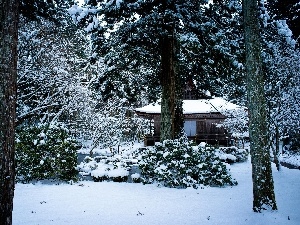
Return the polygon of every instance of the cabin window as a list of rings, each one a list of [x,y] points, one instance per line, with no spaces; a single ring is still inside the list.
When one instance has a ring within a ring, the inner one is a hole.
[[[196,121],[185,121],[184,124],[184,130],[188,137],[189,136],[195,136],[197,134],[196,129]]]

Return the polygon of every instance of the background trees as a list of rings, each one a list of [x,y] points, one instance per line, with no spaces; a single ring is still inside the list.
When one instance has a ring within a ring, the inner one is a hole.
[[[88,139],[92,142],[90,147],[113,147],[125,141],[134,141],[137,137],[134,132],[142,135],[145,123],[134,115],[131,102],[143,101],[142,94],[136,95],[134,89],[142,93],[139,89],[137,79],[128,72],[123,74],[124,83],[108,78],[104,79],[105,64],[100,60],[94,65],[89,63],[90,44],[85,31],[77,29],[71,22],[66,11],[58,24],[48,19],[40,18],[36,21],[31,21],[22,16],[19,34],[18,100],[17,117],[17,123],[20,128],[34,126],[47,126],[51,124],[61,125],[69,129],[69,134],[84,142]]]
[[[37,21],[29,21],[22,16],[21,21],[19,43],[18,90],[18,126],[42,123],[64,122],[70,129],[75,127],[80,114],[82,112],[92,104],[93,100],[89,88],[95,75],[92,68],[85,64],[86,60],[86,51],[88,51],[88,43],[83,32],[76,31],[75,27],[68,23],[68,19],[64,17],[64,26],[58,25],[48,20],[41,18]],[[77,47],[82,45],[82,49]]]
[[[281,20],[271,20],[266,28],[263,29],[264,47],[263,53],[264,65],[264,70],[266,74],[266,81],[265,90],[268,104],[270,132],[272,143],[272,147],[274,150],[275,161],[276,161],[276,157],[279,153],[279,140],[285,140],[288,136],[292,138],[298,133],[298,117],[300,112],[299,103],[299,96],[297,93],[299,89],[299,74],[298,70],[299,66],[299,51],[296,47],[296,42],[293,38],[292,32],[287,25],[285,21]],[[276,164],[279,168],[279,163]]]
[[[292,30],[293,36],[294,39],[298,39],[300,35],[300,18],[299,14],[300,8],[300,4],[299,0],[291,0],[287,1],[281,0],[275,0],[273,1],[269,1],[268,4],[270,11],[270,15],[276,20],[286,20],[288,27]]]

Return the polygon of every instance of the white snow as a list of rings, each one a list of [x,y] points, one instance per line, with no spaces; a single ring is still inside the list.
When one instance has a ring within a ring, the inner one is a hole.
[[[220,159],[225,160],[230,160],[234,162],[236,162],[237,159],[234,155],[230,154],[221,154],[219,155]]]
[[[235,104],[229,102],[222,98],[216,97],[215,98],[209,99],[189,100],[183,100],[183,113],[186,114],[207,113],[214,112],[218,112],[228,110],[233,110],[241,108],[241,107]],[[161,111],[161,106],[159,102],[158,103],[152,104],[147,105],[141,108],[138,108],[134,109],[138,112],[151,113],[160,113]]]
[[[286,20],[278,20],[277,22],[276,20],[276,24],[278,29],[278,34],[284,36],[286,38],[286,42],[292,46],[294,46],[296,43],[296,41],[292,39],[292,32],[289,28],[286,22]]]
[[[123,1],[124,0],[116,0],[116,7],[119,8],[120,8],[121,4]]]
[[[284,163],[292,164],[292,165],[300,167],[300,155],[298,154],[299,155],[295,155],[283,154],[280,159],[281,162],[286,162]]]
[[[131,175],[131,178],[134,179],[139,179],[140,178],[140,174],[139,173],[135,173]]]
[[[57,225],[69,224],[76,225],[94,224],[117,225],[125,224],[136,225],[159,225],[163,224],[182,225],[256,225],[300,225],[300,195],[299,191],[300,183],[300,171],[284,168],[279,172],[273,170],[276,198],[279,210],[274,212],[268,211],[261,213],[253,213],[252,205],[251,164],[248,162],[231,165],[232,176],[238,180],[239,184],[233,187],[218,188],[208,187],[196,190],[191,188],[181,189],[159,188],[155,185],[146,185],[130,183],[102,182],[96,182],[88,181],[71,184],[52,185],[39,183],[35,184],[17,184],[15,192],[13,218],[13,225]]]
[[[108,172],[108,176],[111,177],[125,177],[129,175],[129,172],[123,168],[116,168],[118,169],[113,169],[109,171]]]
[[[107,167],[102,167],[98,168],[94,170],[91,171],[87,169],[89,173],[90,171],[91,175],[91,176],[96,177],[101,177],[108,176],[108,172]],[[86,170],[85,172],[87,172]]]

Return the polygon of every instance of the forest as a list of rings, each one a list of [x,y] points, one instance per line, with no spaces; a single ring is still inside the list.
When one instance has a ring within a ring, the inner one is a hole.
[[[0,225],[12,225],[14,191],[18,185],[47,181],[73,184],[79,182],[122,182],[150,184],[179,189],[238,186],[240,181],[231,175],[228,165],[250,162],[251,189],[252,198],[248,208],[256,212],[281,209],[276,202],[276,185],[272,176],[284,166],[300,168],[300,148],[300,0],[264,0],[162,0],[87,0],[76,2],[69,0],[30,1],[26,0],[0,0],[0,47],[1,51],[0,64]],[[227,136],[236,142],[226,146],[192,142],[185,131],[186,121],[184,106],[186,87],[191,88],[197,99],[220,99],[239,106],[239,110],[216,109],[225,119],[214,128],[225,130]],[[158,103],[160,112],[158,143],[153,146],[144,146],[144,141],[155,134],[153,118],[140,116],[135,109]]]

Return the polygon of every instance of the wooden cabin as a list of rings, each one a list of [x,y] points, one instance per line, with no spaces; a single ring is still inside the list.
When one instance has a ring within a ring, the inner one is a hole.
[[[187,136],[190,140],[194,140],[196,143],[205,142],[209,144],[226,146],[230,144],[231,140],[231,135],[229,134],[222,128],[217,127],[217,124],[220,124],[226,117],[220,113],[226,109],[233,110],[239,108],[239,106],[234,104],[227,101],[222,98],[207,98],[205,99],[183,100],[183,112],[185,121],[184,124],[184,129]],[[160,141],[160,111],[161,107],[159,103],[151,104],[135,110],[138,115],[151,121],[149,125],[152,134],[147,136],[145,139],[145,146],[152,145],[156,142]]]
[[[229,102],[222,98],[216,97],[212,97],[208,91],[199,92],[191,79],[189,79],[182,91],[183,95],[184,130],[189,140],[193,140],[198,144],[201,142],[205,142],[209,144],[227,146],[234,144],[231,135],[223,127],[217,127],[217,124],[219,124],[227,118],[221,112],[228,110],[233,110],[240,109],[240,106]],[[155,143],[160,141],[160,120],[161,106],[159,102],[147,105],[141,108],[136,108],[135,110],[138,115],[151,121],[149,125],[151,133],[145,137],[145,146],[154,145]]]
[[[184,130],[189,140],[195,141],[196,143],[205,142],[209,144],[226,146],[231,145],[233,141],[231,135],[223,128],[216,127],[223,121],[227,118],[221,112],[228,110],[240,109],[240,106],[229,102],[222,98],[216,97],[211,97],[209,92],[198,92],[195,86],[191,79],[189,79],[182,91],[183,91],[183,102],[184,126]],[[160,117],[161,107],[159,102],[154,104],[150,104],[141,108],[134,109],[138,115],[151,121],[149,125],[151,133],[145,137],[145,146],[152,145],[156,142],[160,142]]]

